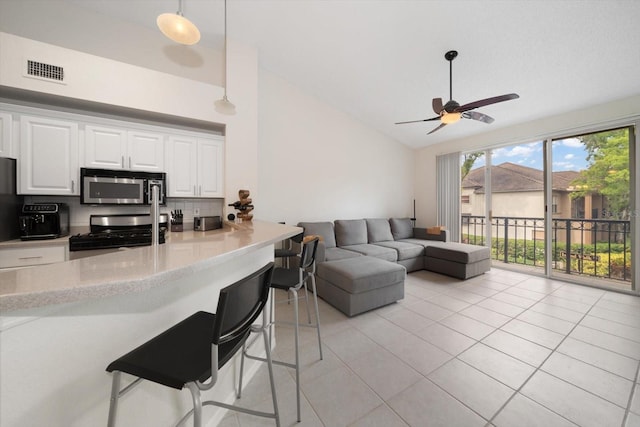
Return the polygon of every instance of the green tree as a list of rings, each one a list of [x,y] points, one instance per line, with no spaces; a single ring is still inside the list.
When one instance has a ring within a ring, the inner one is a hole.
[[[472,168],[476,160],[480,157],[484,155],[483,151],[479,152],[476,152],[463,154],[463,163],[461,167],[461,182],[466,177]]]
[[[578,137],[584,145],[587,152],[588,167],[571,183],[576,189],[571,195],[572,198],[583,197],[589,194],[600,194],[606,197],[609,215],[617,219],[628,219],[630,205],[629,192],[629,141],[628,128],[614,130],[586,135]]]

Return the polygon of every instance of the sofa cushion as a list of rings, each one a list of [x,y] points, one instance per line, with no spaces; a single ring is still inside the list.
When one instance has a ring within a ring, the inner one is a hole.
[[[375,258],[365,256],[354,259],[320,263],[317,268],[317,276],[351,294],[356,294],[386,287],[390,285],[403,282],[406,276],[406,271],[404,267],[398,264],[385,261]]]
[[[382,259],[387,261],[396,262],[398,258],[398,255],[396,250],[373,244],[362,244],[358,245],[352,245],[340,247],[346,250],[355,252],[360,254],[377,258]]]
[[[435,242],[425,248],[425,256],[427,257],[447,260],[460,263],[467,264],[485,260],[490,258],[490,249],[487,247],[454,242]]]
[[[391,218],[389,221],[392,233],[394,240],[407,239],[413,237],[413,224],[410,218]]]
[[[336,247],[331,248],[326,248],[325,253],[324,261],[332,261],[345,259],[358,257],[363,256],[361,253],[356,252]]]
[[[352,245],[368,244],[367,235],[367,227],[364,219],[359,219],[357,220],[338,220],[334,221],[335,227],[335,235],[337,246],[342,247]]]
[[[388,219],[383,218],[379,219],[366,219],[367,230],[368,238],[368,243],[374,243],[388,241],[394,241],[393,237]]]
[[[329,222],[299,222],[297,227],[302,227],[304,230],[304,235],[321,235],[326,249],[336,247],[336,242],[334,232],[334,227],[333,223]]]
[[[410,239],[404,239],[398,240],[396,241],[421,246],[425,248],[432,245],[437,244],[442,241],[436,240],[431,240],[412,238],[408,238]]]
[[[398,257],[398,261],[406,260],[424,256],[424,246],[418,244],[414,244],[402,241],[386,241],[384,242],[379,242],[374,245],[376,245],[396,250]]]

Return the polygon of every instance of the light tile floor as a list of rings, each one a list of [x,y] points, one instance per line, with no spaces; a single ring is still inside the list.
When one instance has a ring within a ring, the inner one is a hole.
[[[278,398],[283,426],[500,426],[640,426],[640,298],[494,268],[482,276],[462,281],[424,271],[409,274],[405,284],[405,297],[402,301],[349,319],[320,299],[324,360],[319,360],[315,329],[301,329],[301,353],[302,423],[296,423],[294,370],[275,366]],[[265,410],[271,410],[266,367],[261,369],[244,391],[241,403]],[[275,357],[293,361],[293,331],[289,326],[277,327]],[[230,412],[219,424],[225,427],[272,426],[274,421]],[[277,309],[278,318],[291,319],[292,305],[280,304]]]

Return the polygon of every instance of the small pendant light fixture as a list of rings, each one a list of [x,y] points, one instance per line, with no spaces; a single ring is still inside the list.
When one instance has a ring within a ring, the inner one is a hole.
[[[197,27],[189,20],[183,16],[182,9],[182,0],[179,0],[179,9],[175,14],[169,13],[164,13],[158,16],[157,20],[157,24],[162,33],[171,40],[184,45],[192,45],[197,43],[200,39],[200,33]]]
[[[224,94],[223,98],[218,100],[214,103],[216,111],[222,114],[230,115],[234,115],[236,113],[236,109],[235,105],[228,100],[227,95],[227,68],[228,70],[227,61],[227,2],[228,1],[224,0],[224,66],[224,77],[223,81],[224,85]]]

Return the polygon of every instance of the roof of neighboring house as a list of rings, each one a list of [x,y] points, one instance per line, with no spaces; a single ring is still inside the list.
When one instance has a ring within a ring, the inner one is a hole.
[[[544,175],[542,170],[532,168],[509,162],[506,162],[498,165],[492,166],[491,175],[492,180],[491,184],[492,192],[513,192],[536,191],[543,191],[544,187]],[[476,188],[475,193],[484,193],[484,188],[485,166],[471,170],[462,182],[462,188]],[[570,183],[581,174],[576,171],[560,171],[552,173],[553,185],[553,190],[564,191],[569,191]]]

